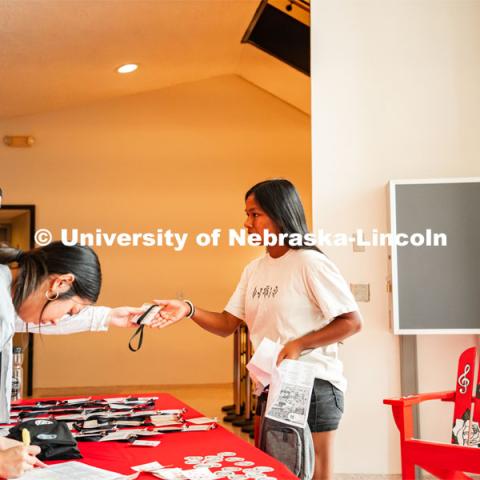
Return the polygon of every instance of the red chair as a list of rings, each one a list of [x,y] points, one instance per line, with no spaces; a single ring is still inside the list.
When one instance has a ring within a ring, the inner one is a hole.
[[[471,479],[466,473],[480,474],[480,378],[477,382],[476,394],[473,396],[474,375],[476,354],[476,348],[473,347],[462,353],[459,362],[456,390],[452,391],[413,395],[394,399],[385,399],[383,403],[391,406],[395,422],[400,432],[401,460],[402,464],[402,479],[415,479],[415,466],[419,466],[438,478],[447,480],[460,479]],[[447,444],[416,439],[413,435],[413,418],[412,407],[427,400],[439,400],[455,403],[452,431],[452,444]]]

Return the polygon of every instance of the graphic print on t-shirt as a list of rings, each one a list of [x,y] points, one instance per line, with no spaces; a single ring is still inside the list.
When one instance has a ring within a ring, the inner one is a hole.
[[[275,298],[279,290],[278,285],[274,287],[273,287],[269,285],[264,286],[266,287],[262,287],[258,288],[255,286],[252,292],[252,299],[269,298]]]

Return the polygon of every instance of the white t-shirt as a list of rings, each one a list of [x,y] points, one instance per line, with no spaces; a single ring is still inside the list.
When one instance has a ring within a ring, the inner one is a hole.
[[[279,258],[272,258],[268,253],[248,264],[242,274],[240,282],[224,310],[245,321],[249,329],[251,341],[255,350],[264,337],[284,344],[325,327],[337,316],[349,312],[358,311],[358,307],[346,282],[335,265],[323,254],[317,251],[304,249],[298,250],[290,249]],[[343,372],[343,366],[338,357],[337,343],[306,351],[299,360],[317,365],[317,377],[328,381],[344,392],[347,384]]]

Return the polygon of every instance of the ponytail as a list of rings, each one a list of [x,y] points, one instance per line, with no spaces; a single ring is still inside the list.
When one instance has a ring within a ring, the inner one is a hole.
[[[21,249],[17,249],[9,247],[0,247],[0,264],[7,265],[15,262],[19,263],[24,255],[24,253]]]

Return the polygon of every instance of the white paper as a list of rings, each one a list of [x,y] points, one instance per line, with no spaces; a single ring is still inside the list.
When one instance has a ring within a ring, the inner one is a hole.
[[[159,432],[155,430],[152,431],[148,430],[140,430],[136,431],[135,435],[140,436],[154,436],[159,435]]]
[[[189,425],[184,428],[184,431],[205,431],[212,430],[216,428],[216,424],[210,424],[206,425]]]
[[[19,478],[18,480],[122,480],[133,479],[137,477],[138,473],[128,476],[122,475],[118,473],[101,469],[75,461],[68,462],[62,463],[43,468],[36,468],[27,473]]]
[[[308,415],[315,376],[316,367],[312,364],[295,360],[286,359],[282,361],[279,367],[273,369],[266,409],[266,417],[294,426],[305,428],[308,419]]]
[[[82,427],[85,429],[93,429],[99,427],[99,425],[103,425],[99,423],[97,419],[93,420],[88,420],[83,423]]]
[[[155,427],[175,426],[179,426],[181,427],[184,423],[185,422],[175,421],[168,421],[164,422],[157,420],[152,420],[151,424],[152,423]]]
[[[132,446],[147,447],[155,447],[159,446],[161,442],[159,441],[138,440],[137,440],[135,440],[132,444]]]
[[[167,468],[169,469],[164,469],[153,472],[152,471],[153,475],[159,478],[166,480],[185,480],[186,477],[183,474],[183,470],[180,468]]]
[[[69,405],[82,404],[87,402],[91,400],[91,397],[87,397],[87,398],[74,399],[66,400],[65,403]]]
[[[139,472],[151,472],[162,469],[165,467],[157,461],[147,463],[131,467],[132,470]]]
[[[138,411],[132,412],[130,416],[133,418],[139,416],[154,416],[158,413],[157,412],[156,410],[147,410],[143,411]]]
[[[111,418],[129,416],[132,411],[133,410],[123,410],[125,411],[112,412],[114,411],[97,412],[93,412],[86,415],[87,419],[93,416],[96,416],[101,415],[101,417],[106,418]]]
[[[265,337],[260,344],[246,367],[248,370],[251,378],[255,384],[260,386],[258,393],[271,383],[271,377],[279,354],[283,347],[280,343],[276,343]]]
[[[181,408],[183,409],[173,409],[159,410],[156,412],[160,415],[180,415],[186,412],[188,410],[185,408]]]
[[[115,410],[130,410],[132,409],[131,405],[124,404],[110,403],[109,404],[110,409]]]
[[[215,423],[217,422],[217,417],[209,418],[211,417],[199,417],[197,418],[187,419],[187,422],[197,425],[199,425]]]
[[[218,478],[207,468],[203,467],[199,468],[190,470],[183,470],[183,474],[186,479],[191,480],[210,480]]]
[[[174,425],[183,423],[180,418],[179,415],[152,415],[150,418],[151,422],[155,425]]]
[[[127,440],[133,435],[128,431],[124,430],[122,431],[118,431],[110,433],[106,435],[99,440],[100,442],[113,441]]]
[[[127,427],[127,426],[136,427],[141,426],[143,422],[142,421],[124,420],[114,420],[115,425],[119,425]]]
[[[180,415],[178,414],[161,414],[157,415],[153,415],[151,416],[152,420],[154,419],[158,419],[163,421],[172,420],[177,421],[180,417]]]
[[[114,398],[108,398],[104,400],[108,403],[121,403],[126,401],[127,397],[118,397]]]

